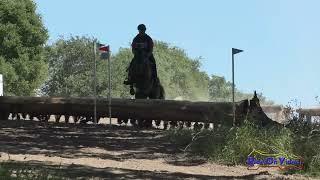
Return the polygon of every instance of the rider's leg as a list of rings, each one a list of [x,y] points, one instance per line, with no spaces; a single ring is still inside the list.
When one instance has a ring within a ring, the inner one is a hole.
[[[130,94],[133,95],[135,94],[135,91],[132,84],[130,86]]]
[[[131,75],[132,71],[131,73],[131,69],[133,61],[134,60],[132,60],[129,65],[128,70],[127,68],[128,73],[127,80],[124,81],[124,84],[127,85],[132,84]]]
[[[153,55],[151,55],[150,58],[149,58],[152,64],[152,70],[153,72],[152,73],[155,80],[157,80],[158,76],[157,73],[157,69],[155,59]]]

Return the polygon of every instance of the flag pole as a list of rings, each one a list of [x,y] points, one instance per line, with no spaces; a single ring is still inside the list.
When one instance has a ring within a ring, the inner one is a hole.
[[[108,100],[109,102],[108,101],[109,116],[109,123],[111,126],[111,116],[112,118],[111,113],[111,51],[109,51],[108,60],[109,77],[108,80],[109,80],[108,87]]]
[[[235,90],[234,79],[234,54],[232,51],[232,101],[233,117],[233,126],[235,126],[235,92],[234,88]]]
[[[232,49],[232,101],[233,117],[233,126],[235,126],[236,120],[235,115],[236,117],[235,109],[236,111],[235,104],[235,90],[234,75],[234,54],[236,54],[244,51],[239,49],[233,48]]]
[[[94,123],[97,124],[97,115],[96,110],[97,112],[96,101],[96,41],[94,41]]]

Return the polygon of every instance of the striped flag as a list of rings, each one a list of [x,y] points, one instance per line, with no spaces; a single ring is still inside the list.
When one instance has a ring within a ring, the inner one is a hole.
[[[110,46],[108,45],[97,43],[97,46],[100,52],[100,58],[103,59],[108,59],[110,55]]]
[[[100,52],[109,52],[110,50],[110,49],[109,45],[106,45],[98,43],[98,45],[97,45]]]

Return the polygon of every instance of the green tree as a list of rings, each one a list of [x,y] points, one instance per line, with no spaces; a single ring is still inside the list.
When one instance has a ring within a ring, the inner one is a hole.
[[[93,96],[93,54],[92,45],[94,40],[86,37],[73,37],[67,40],[60,39],[52,45],[47,47],[46,59],[48,59],[49,67],[49,77],[42,89],[44,94],[52,96]],[[208,96],[208,76],[203,72],[199,71],[200,64],[198,60],[193,60],[187,57],[184,52],[176,47],[170,47],[165,43],[156,41],[154,52],[158,67],[158,71],[160,79],[166,90],[167,98],[171,99],[182,95],[185,99],[194,100],[207,100]],[[119,52],[111,58],[112,73],[111,71],[112,80],[111,85],[113,97],[129,98],[128,86],[122,85],[127,74],[126,70],[133,56],[130,48],[120,48]],[[101,60],[97,60],[97,94],[100,96],[107,96],[108,90],[108,74],[107,61]]]
[[[228,82],[227,83],[224,77],[223,77],[212,75],[209,82],[209,94],[210,100],[215,101],[231,101],[232,99],[232,83]]]
[[[166,99],[172,99],[181,96],[185,99],[190,100],[208,100],[208,84],[209,78],[206,73],[199,70],[201,64],[200,63],[199,59],[193,59],[189,58],[183,50],[177,47],[170,47],[167,43],[159,41],[155,41],[154,54],[156,61],[157,65],[158,73],[161,83],[164,87],[166,92]],[[123,86],[122,83],[126,75],[126,68],[128,67],[129,63],[133,57],[131,50],[128,48],[123,48],[113,57],[112,66],[112,72],[113,82],[112,84],[115,97],[129,97],[128,88],[127,86]],[[106,79],[107,72],[105,75],[106,76],[102,79]]]
[[[232,101],[232,84],[231,82],[227,82],[224,77],[216,76],[217,75],[212,75],[209,81],[209,99],[212,101]],[[253,92],[251,93],[244,93],[240,91],[235,87],[235,101],[239,101],[245,99],[251,99],[253,96]],[[262,93],[258,93],[257,95],[260,100],[260,103],[266,105],[270,105],[274,104],[273,102],[266,99],[266,97],[264,97]]]
[[[53,96],[93,96],[93,80],[92,82],[93,74],[94,63],[93,52],[93,45],[94,39],[89,38],[85,37],[72,37],[68,40],[60,39],[50,46],[46,47],[46,51],[45,56],[48,62],[49,68],[49,77],[42,88],[42,92],[46,95]]]
[[[93,46],[95,39],[83,36],[81,37],[77,36],[66,39],[61,38],[51,45],[46,47],[46,51],[45,55],[49,66],[49,77],[42,88],[42,94],[50,96],[94,96],[94,55]],[[112,97],[130,97],[129,93],[122,83],[125,77],[125,70],[128,64],[128,59],[132,58],[131,52],[127,49],[120,49],[119,53],[112,57],[112,82],[111,80],[112,88]],[[108,92],[108,74],[107,61],[100,59],[97,52],[96,72],[97,80],[97,86],[96,88],[98,96],[107,96]]]
[[[172,99],[176,97],[181,96],[185,99],[190,100],[208,100],[208,87],[209,79],[208,75],[204,72],[200,71],[200,65],[201,67],[200,59],[192,59],[187,56],[184,50],[177,47],[170,47],[167,43],[156,41],[155,44],[155,48],[154,52],[158,67],[158,71],[161,81],[165,88],[168,99]]]
[[[180,96],[186,100],[232,101],[232,84],[226,81],[224,77],[214,76],[209,77],[205,72],[200,71],[200,59],[190,59],[183,50],[177,47],[172,47],[163,42],[155,41],[154,53],[158,69],[158,73],[161,83],[164,87],[166,92],[166,99],[173,99]],[[42,90],[46,95],[55,96],[93,96],[93,68],[94,64],[93,55],[93,45],[94,39],[83,37],[72,37],[69,39],[60,39],[52,45],[47,47],[46,55],[49,65],[49,77]],[[118,52],[111,57],[112,81],[111,80],[112,97],[129,98],[129,87],[122,84],[127,74],[126,70],[133,56],[130,48],[120,48]],[[102,96],[107,96],[108,92],[108,70],[107,61],[97,59],[97,95]],[[236,101],[244,99],[252,98],[253,94],[242,93],[236,89]],[[260,93],[259,97],[265,102],[265,98]]]
[[[42,23],[40,15],[36,14],[36,6],[34,2],[30,0],[21,0],[17,1],[13,0],[0,0],[0,72],[4,77],[4,90],[6,95],[33,95],[35,91],[44,81],[47,75],[47,66],[43,58],[43,51],[44,45],[48,37],[46,30]]]

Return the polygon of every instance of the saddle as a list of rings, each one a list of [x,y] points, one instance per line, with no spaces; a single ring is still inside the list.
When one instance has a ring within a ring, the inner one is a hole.
[[[124,82],[125,85],[132,85],[134,82],[132,77],[135,72],[134,72],[134,68],[133,68],[135,61],[134,63],[134,59],[133,58],[132,63],[131,62],[128,68],[127,66],[126,72],[128,72],[128,74],[127,78]],[[158,77],[154,77],[156,76],[154,71],[152,67],[151,72],[153,74],[151,75],[154,80],[156,84],[159,84],[159,79]],[[154,63],[150,61],[148,63],[152,64],[150,65],[153,66]]]

